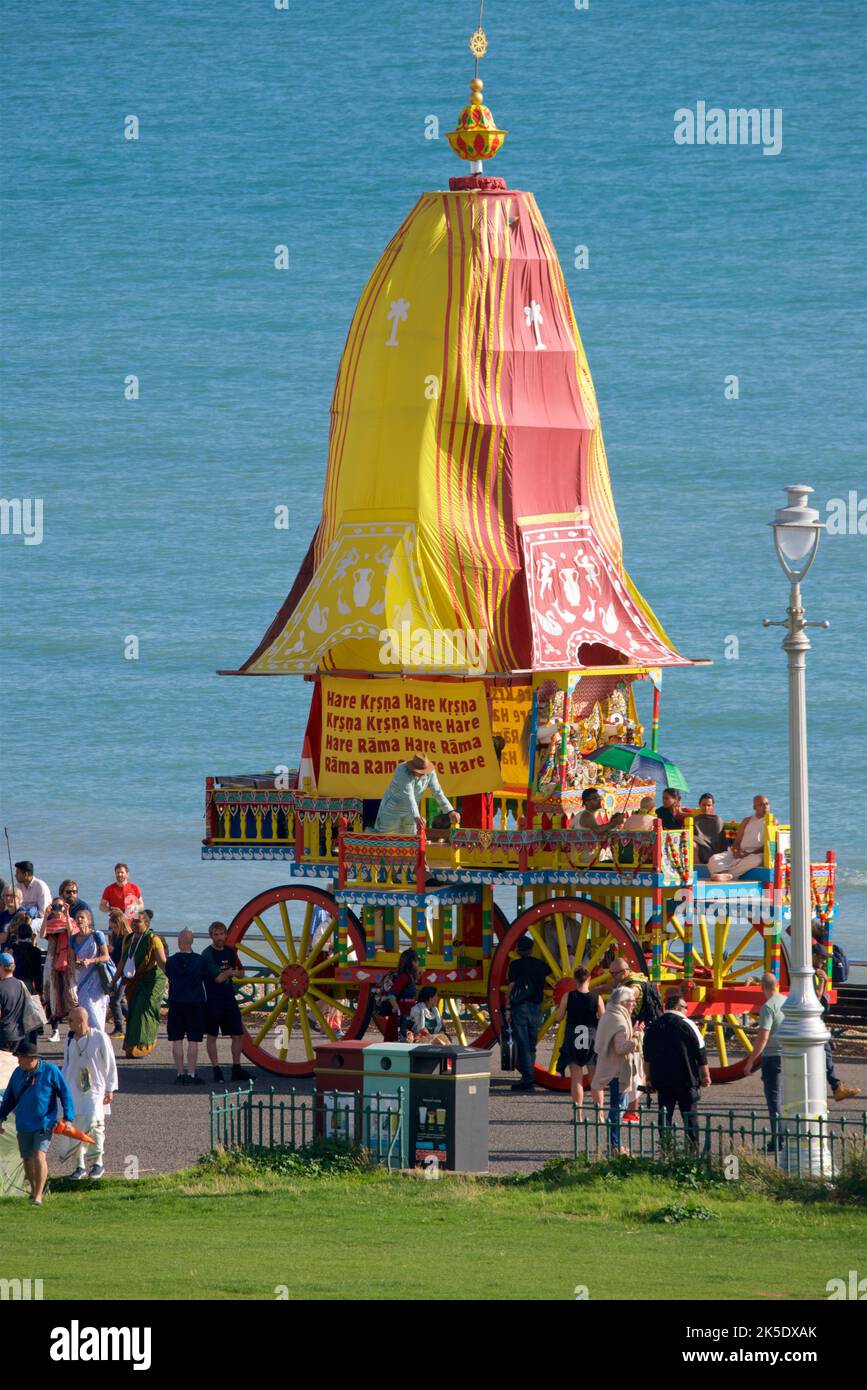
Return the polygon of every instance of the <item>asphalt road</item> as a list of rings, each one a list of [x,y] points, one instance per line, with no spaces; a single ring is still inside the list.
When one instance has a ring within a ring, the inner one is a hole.
[[[237,1090],[239,1083],[213,1084],[209,1065],[200,1070],[207,1084],[200,1088],[175,1086],[171,1051],[162,1026],[156,1051],[149,1059],[129,1060],[118,1056],[120,1089],[107,1122],[106,1173],[119,1176],[135,1161],[138,1176],[178,1170],[195,1162],[209,1147],[209,1097],[211,1090]],[[492,1172],[530,1171],[552,1157],[571,1153],[572,1137],[569,1096],[539,1089],[531,1094],[513,1094],[509,1088],[515,1076],[499,1072],[499,1051],[494,1050],[490,1108],[490,1152]],[[760,1079],[754,1076],[704,1093],[703,1104],[707,1108],[765,1113]],[[842,1080],[867,1092],[867,1058],[838,1059],[836,1068]],[[293,1081],[245,1065],[246,1072],[255,1080],[257,1093],[273,1087],[279,1094],[289,1094]],[[829,1101],[830,1116],[861,1117],[864,1098],[839,1104]],[[43,1043],[40,1053],[58,1064],[62,1061],[62,1044]],[[298,1093],[307,1096],[312,1088],[309,1079],[294,1082]],[[55,1174],[70,1171],[57,1161],[54,1145],[50,1166]],[[228,1043],[220,1042],[220,1055],[228,1058]]]

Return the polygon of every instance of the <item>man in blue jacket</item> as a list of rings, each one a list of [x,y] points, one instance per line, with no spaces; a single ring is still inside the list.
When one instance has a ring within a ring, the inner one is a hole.
[[[47,1155],[57,1117],[58,1105],[62,1108],[63,1119],[70,1123],[75,1119],[74,1102],[68,1085],[58,1066],[38,1057],[36,1044],[24,1042],[17,1049],[18,1067],[11,1075],[0,1106],[0,1133],[3,1133],[3,1122],[12,1111],[16,1112],[17,1140],[26,1175],[31,1187],[31,1202],[41,1206],[48,1176]]]

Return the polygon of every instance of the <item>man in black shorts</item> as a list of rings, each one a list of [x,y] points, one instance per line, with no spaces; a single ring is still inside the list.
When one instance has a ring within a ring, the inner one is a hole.
[[[184,929],[177,936],[178,951],[168,958],[165,969],[169,984],[167,1035],[171,1043],[176,1070],[175,1084],[203,1085],[203,1079],[196,1074],[198,1047],[204,1036],[206,1017],[205,969],[202,957],[193,953],[193,933]],[[187,1063],[184,1067],[184,1038],[187,1042]]]
[[[550,970],[545,961],[533,955],[534,941],[529,934],[519,939],[516,945],[517,959],[511,962],[508,969],[509,993],[507,1002],[516,1048],[521,1080],[512,1084],[512,1091],[534,1091],[534,1071],[537,1041],[541,1020],[541,1011],[547,980]]]
[[[223,1081],[224,1077],[218,1061],[217,1042],[218,1033],[230,1037],[232,1061],[231,1080],[244,1080],[246,1075],[240,1064],[243,1029],[239,1007],[235,998],[234,979],[243,976],[243,967],[234,948],[226,946],[227,928],[222,922],[213,922],[208,929],[212,944],[204,950],[201,957],[204,967],[207,1002],[205,1028],[207,1053],[212,1066],[214,1081]]]

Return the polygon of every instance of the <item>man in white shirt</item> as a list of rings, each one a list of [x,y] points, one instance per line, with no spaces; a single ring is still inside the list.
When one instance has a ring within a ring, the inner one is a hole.
[[[750,870],[762,865],[766,825],[765,819],[770,810],[769,798],[758,794],[753,801],[754,814],[740,823],[734,840],[730,849],[711,856],[707,864],[710,880],[718,882],[731,881],[740,878]]]
[[[70,1032],[65,1043],[63,1073],[74,1100],[76,1126],[95,1140],[92,1145],[83,1144],[73,1138],[61,1138],[60,1156],[64,1161],[77,1152],[77,1166],[70,1176],[79,1180],[85,1176],[85,1155],[89,1153],[93,1161],[88,1177],[98,1179],[104,1175],[103,1157],[105,1138],[105,1118],[118,1085],[118,1077],[114,1051],[106,1033],[90,1027],[87,1012],[83,1007],[75,1007],[69,1014]]]
[[[22,894],[22,908],[31,916],[34,940],[41,950],[45,951],[45,942],[39,937],[44,915],[52,901],[52,894],[47,884],[34,876],[34,867],[31,861],[20,861],[15,864],[15,877]],[[30,909],[36,909],[35,914]]]

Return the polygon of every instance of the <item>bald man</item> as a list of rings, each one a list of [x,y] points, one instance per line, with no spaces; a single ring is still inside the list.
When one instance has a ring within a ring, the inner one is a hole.
[[[204,1037],[206,1009],[205,973],[202,958],[193,951],[194,937],[191,931],[182,929],[177,938],[178,951],[169,957],[166,963],[169,1005],[168,1010],[167,1035],[171,1045],[176,1072],[175,1085],[204,1085],[197,1073],[198,1048]],[[186,1063],[184,1056],[184,1039],[188,1042]]]
[[[118,1086],[118,1074],[112,1045],[104,1032],[90,1026],[89,1016],[85,1007],[77,1006],[69,1011],[68,1020],[70,1027],[64,1050],[63,1074],[74,1101],[76,1127],[92,1138],[92,1143],[88,1144],[63,1136],[60,1141],[60,1159],[65,1160],[74,1155],[77,1164],[70,1176],[78,1181],[86,1176],[94,1180],[104,1176],[105,1119]],[[91,1163],[89,1173],[84,1165],[88,1159]]]
[[[711,880],[717,882],[733,881],[762,864],[766,829],[766,818],[771,810],[768,797],[760,794],[753,798],[753,815],[744,819],[740,824],[731,847],[727,850],[711,856],[707,865]]]

